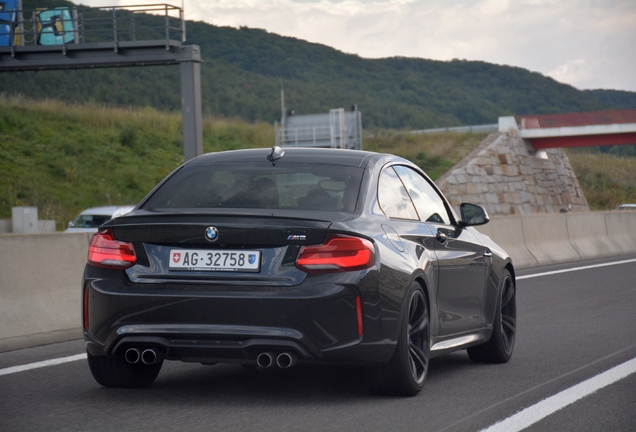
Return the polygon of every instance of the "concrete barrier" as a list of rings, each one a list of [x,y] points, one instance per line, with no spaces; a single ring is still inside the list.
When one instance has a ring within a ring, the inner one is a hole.
[[[476,228],[481,232],[488,235],[508,252],[517,268],[522,268],[614,256],[636,253],[636,212],[621,211],[619,212],[595,212],[494,217],[489,224]]]
[[[507,252],[513,258],[515,266],[521,268],[539,265],[539,262],[526,246],[522,221],[521,217],[494,217],[488,224],[477,227],[480,232],[487,235]]]
[[[48,234],[14,234],[0,235],[0,352],[68,340],[81,337],[81,278],[86,259],[90,234],[80,233],[52,233]],[[516,267],[520,268],[636,253],[636,212],[581,213],[496,217],[488,224],[477,228],[504,248],[511,256]]]
[[[568,232],[568,237],[572,246],[581,257],[583,259],[591,259],[610,256],[620,254],[622,249],[618,248],[616,243],[609,238],[604,213],[571,213],[566,216],[566,220]]]
[[[570,242],[565,214],[546,214],[544,215],[529,215],[521,217],[523,226],[525,243],[528,249],[537,260],[539,265],[551,264],[557,262],[566,262],[577,261],[582,259]]]
[[[632,211],[618,211],[605,213],[605,220],[609,239],[619,253],[632,253],[636,248],[636,212]]]
[[[9,234],[0,236],[0,352],[72,339],[81,337],[81,301],[80,296],[81,278],[86,260],[89,235],[82,233],[66,234],[56,233],[44,234]]]

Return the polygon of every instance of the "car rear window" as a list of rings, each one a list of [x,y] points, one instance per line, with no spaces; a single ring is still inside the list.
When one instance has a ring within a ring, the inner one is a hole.
[[[258,163],[228,164],[218,164],[186,166],[171,177],[157,190],[141,208],[148,210],[186,208],[254,208],[311,210],[346,212],[354,212],[363,170],[357,167],[316,164],[297,164],[293,166],[287,166]]]

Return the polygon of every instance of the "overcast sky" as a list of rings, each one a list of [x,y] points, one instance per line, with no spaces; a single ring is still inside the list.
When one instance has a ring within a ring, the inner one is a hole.
[[[441,60],[464,59],[516,66],[538,72],[581,89],[611,89],[636,91],[636,0],[184,0],[186,19],[203,21],[222,26],[261,28],[274,33],[323,44],[366,58],[401,56]],[[149,0],[79,0],[84,4],[95,6],[126,4],[150,4]],[[166,2],[180,7],[180,0]]]

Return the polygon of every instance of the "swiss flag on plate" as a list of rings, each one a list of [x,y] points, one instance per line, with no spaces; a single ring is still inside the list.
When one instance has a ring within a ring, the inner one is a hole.
[[[181,255],[180,253],[173,253],[173,257],[172,257],[174,262],[177,263],[180,261]]]

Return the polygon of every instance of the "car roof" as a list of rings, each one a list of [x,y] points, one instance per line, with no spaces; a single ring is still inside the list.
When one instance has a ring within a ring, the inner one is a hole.
[[[366,159],[379,157],[380,154],[366,151],[329,148],[306,148],[284,147],[284,156],[277,160],[294,163],[302,163],[310,161],[314,163],[353,166],[362,166]],[[262,148],[258,149],[246,149],[204,154],[186,163],[188,165],[202,165],[212,163],[237,162],[265,161],[268,155],[272,152],[272,148]]]

